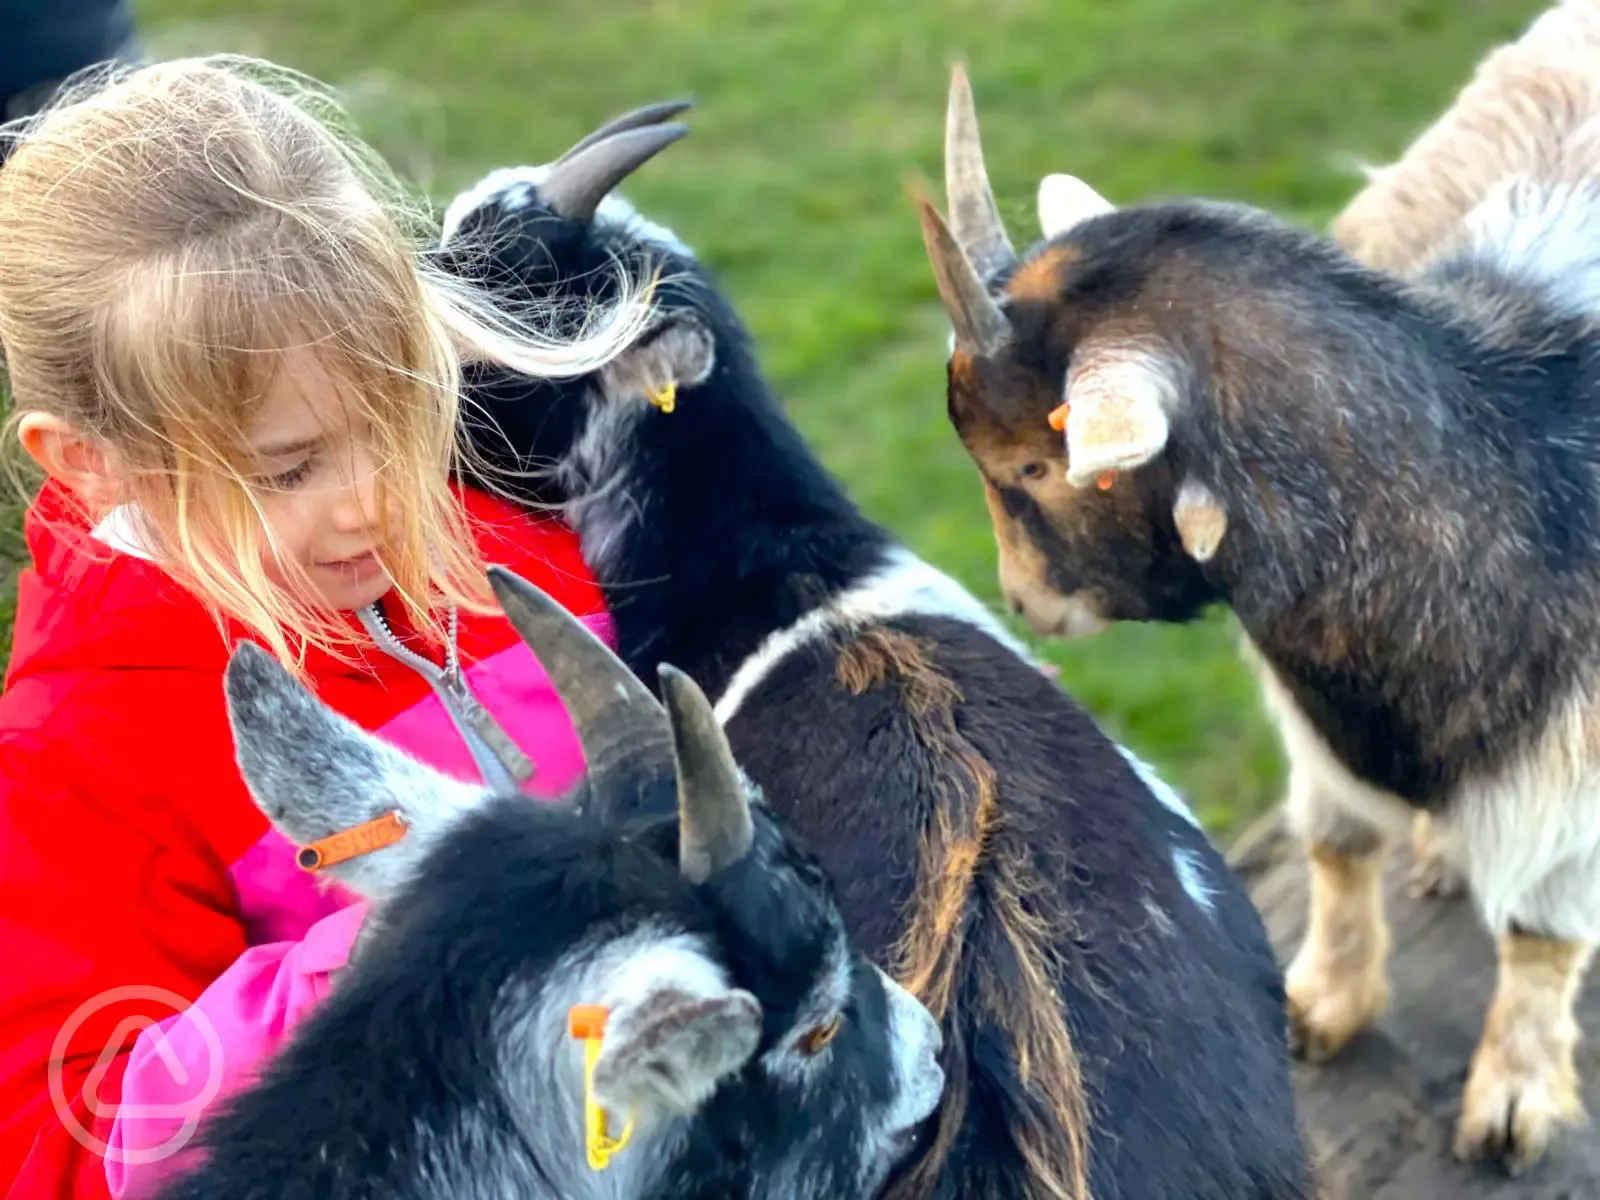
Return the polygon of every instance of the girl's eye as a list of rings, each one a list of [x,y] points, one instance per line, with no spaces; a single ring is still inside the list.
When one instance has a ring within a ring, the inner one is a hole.
[[[799,1050],[808,1057],[819,1053],[837,1034],[842,1023],[842,1016],[837,1015],[829,1021],[808,1030],[800,1039]]]
[[[274,476],[269,476],[265,481],[269,487],[280,490],[285,490],[293,487],[304,480],[309,474],[312,464],[312,458],[308,456],[293,468]]]

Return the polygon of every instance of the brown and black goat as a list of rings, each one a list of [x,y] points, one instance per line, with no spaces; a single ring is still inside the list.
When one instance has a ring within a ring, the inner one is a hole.
[[[1187,200],[1117,209],[1077,178],[1049,175],[1037,191],[1042,241],[1014,254],[989,190],[967,78],[957,69],[946,118],[950,223],[921,201],[924,238],[955,333],[947,369],[947,415],[978,468],[993,517],[1004,592],[1042,634],[1087,635],[1114,621],[1186,622],[1218,602],[1236,614],[1291,762],[1288,810],[1309,845],[1313,889],[1309,932],[1286,977],[1296,1047],[1325,1060],[1386,1010],[1389,943],[1378,878],[1391,835],[1424,811],[1440,847],[1466,880],[1499,950],[1499,981],[1465,1085],[1454,1150],[1463,1159],[1489,1154],[1515,1172],[1539,1159],[1560,1129],[1584,1118],[1576,1078],[1574,1001],[1600,929],[1600,662],[1586,639],[1600,613],[1600,74],[1569,57],[1586,107],[1501,170],[1411,279],[1365,267],[1334,244],[1246,206]],[[1559,19],[1583,23],[1593,61],[1595,5],[1565,4]],[[1522,119],[1548,119],[1531,92]]]
[[[474,377],[469,407],[493,419],[473,428],[485,457],[547,471],[510,473],[501,485],[542,485],[528,498],[561,503],[607,596],[622,657],[647,680],[656,661],[674,661],[706,687],[741,765],[832,876],[851,935],[942,1020],[947,1088],[916,1160],[891,1183],[891,1196],[935,1200],[1300,1200],[1312,1190],[1289,1078],[1281,975],[1250,899],[1184,805],[1047,678],[985,605],[859,512],[789,421],[761,370],[745,327],[706,267],[668,230],[641,217],[611,191],[623,176],[681,132],[651,122],[679,109],[667,104],[630,116],[549,166],[497,171],[449,206],[442,249],[458,269],[493,277],[521,297],[543,301],[604,296],[613,263],[662,268],[660,327],[603,372],[559,385],[486,370]]]

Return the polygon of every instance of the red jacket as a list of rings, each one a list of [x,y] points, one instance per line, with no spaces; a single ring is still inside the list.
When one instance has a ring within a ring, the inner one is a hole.
[[[52,484],[30,509],[25,528],[33,564],[19,579],[13,652],[0,705],[0,1106],[0,1195],[15,1200],[108,1197],[106,1161],[129,1050],[140,1030],[196,998],[253,947],[293,942],[352,898],[311,883],[246,793],[234,760],[220,677],[236,630],[226,640],[200,605],[154,564],[93,539]],[[549,796],[565,789],[581,769],[581,753],[541,670],[504,619],[461,616],[458,644],[468,685],[539,768],[527,790]],[[309,665],[317,694],[356,722],[462,778],[480,778],[472,755],[422,674],[373,647],[355,667],[314,652]],[[476,491],[463,492],[485,555],[538,584],[609,637],[601,598],[570,531],[546,519],[533,519]]]

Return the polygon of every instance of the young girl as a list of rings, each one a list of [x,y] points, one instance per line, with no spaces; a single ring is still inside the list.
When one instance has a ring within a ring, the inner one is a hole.
[[[636,337],[650,317],[646,284],[624,280],[618,304],[591,316],[586,337],[557,341],[430,267],[391,181],[304,82],[245,59],[203,59],[148,66],[70,93],[25,129],[0,174],[0,329],[17,443],[47,477],[25,519],[32,565],[19,580],[13,651],[0,708],[0,1191],[11,1198],[132,1196],[179,1162],[198,1116],[245,1080],[324,990],[346,956],[364,910],[303,872],[247,796],[234,762],[221,676],[236,638],[261,641],[351,719],[458,776],[556,795],[581,771],[581,755],[559,702],[486,590],[485,564],[503,562],[609,634],[601,599],[568,530],[461,484],[455,437],[461,362],[482,356],[532,374],[569,375],[593,370]]]

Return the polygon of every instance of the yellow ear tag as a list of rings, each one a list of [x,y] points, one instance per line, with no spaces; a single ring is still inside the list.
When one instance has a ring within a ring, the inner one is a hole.
[[[646,396],[653,405],[662,412],[669,414],[675,410],[676,381],[670,381],[658,389],[646,389]]]
[[[599,1005],[575,1005],[569,1011],[569,1031],[571,1036],[583,1040],[585,1045],[584,1096],[585,1138],[587,1163],[592,1170],[603,1170],[608,1166],[611,1155],[625,1147],[631,1137],[634,1123],[632,1112],[619,1137],[612,1139],[607,1134],[607,1113],[594,1097],[593,1075],[602,1046],[604,1030],[608,1015],[607,1008]]]

